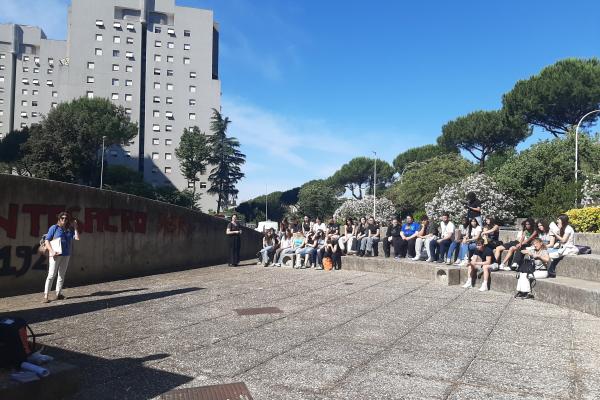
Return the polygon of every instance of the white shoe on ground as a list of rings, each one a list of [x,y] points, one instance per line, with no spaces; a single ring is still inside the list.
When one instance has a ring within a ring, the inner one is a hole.
[[[433,258],[427,258],[426,262],[433,262],[434,261]]]
[[[415,258],[411,258],[411,260],[415,261],[419,261],[420,259],[420,257],[418,256],[413,257]]]
[[[473,288],[473,286],[470,278],[463,286],[463,288]]]
[[[484,292],[489,290],[488,287],[487,281],[483,281],[482,284],[482,285],[479,290],[480,292]]]
[[[516,263],[513,263],[512,266],[512,268],[516,269],[520,266]]]

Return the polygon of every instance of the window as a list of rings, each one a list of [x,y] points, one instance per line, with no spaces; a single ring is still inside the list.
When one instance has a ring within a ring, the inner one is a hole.
[[[135,29],[133,24],[131,23],[127,23],[127,29],[131,31],[133,31]]]
[[[57,96],[58,98],[58,92],[56,91],[52,91],[52,97],[56,98]]]
[[[120,51],[118,50],[113,50],[112,53],[113,57],[119,57],[120,55]]]
[[[152,144],[154,145],[158,145],[160,144],[160,140],[157,138],[153,138],[152,140]]]
[[[153,124],[153,131],[158,132],[160,131],[160,126],[157,124]]]
[[[156,62],[160,62],[161,60],[161,55],[159,54],[155,54],[154,57],[154,61]]]
[[[202,189],[206,189],[207,187],[207,186],[206,182],[200,182],[200,188]]]
[[[112,93],[111,98],[113,100],[118,100],[119,98],[119,94],[117,93]]]
[[[95,81],[94,77],[92,76],[87,76],[87,83],[94,83]]]
[[[167,45],[168,48],[173,49],[175,47],[173,42],[168,42]]]
[[[158,110],[153,110],[153,117],[155,118],[159,118],[160,116],[160,111]]]
[[[95,55],[100,56],[104,55],[103,54],[103,50],[100,48],[96,48],[95,51]]]
[[[160,75],[161,73],[160,69],[158,68],[154,68],[154,75]]]
[[[191,32],[188,30],[184,30],[184,37],[189,37],[191,36]]]
[[[5,70],[5,65],[0,65],[0,70]]]
[[[196,72],[191,71],[189,75],[191,79],[192,78],[196,78],[197,75]]]
[[[26,73],[29,72],[29,67],[23,67],[22,71],[24,72],[22,73]]]
[[[48,68],[50,69],[47,69],[47,74],[52,74],[54,70],[52,68]]]
[[[133,72],[133,66],[129,65],[127,65],[126,68],[126,72]]]
[[[95,38],[97,38],[94,40],[101,42],[99,41],[103,41],[103,35],[101,34],[96,34]]]
[[[26,89],[22,89],[22,95],[27,95],[28,94],[28,90]]]
[[[171,174],[172,168],[170,167],[165,167],[164,170],[165,174]]]
[[[112,86],[119,86],[119,79],[113,78],[112,81]]]
[[[6,54],[4,53],[0,53],[0,59],[5,59]]]
[[[152,168],[152,173],[158,173],[159,169],[158,171],[158,168],[154,168],[156,167]]]
[[[129,115],[133,112],[132,111],[131,108],[125,108],[125,113]]]
[[[86,95],[88,99],[92,99],[94,98],[94,94],[93,91],[88,91],[87,90]]]
[[[127,150],[126,149],[125,154],[127,158],[131,158],[131,151]]]
[[[23,56],[23,59],[22,57],[23,62],[27,62],[31,59],[30,58],[29,56]]]
[[[115,150],[111,150],[110,153],[111,156],[113,157],[117,157],[117,152]]]
[[[0,83],[4,83],[5,81],[5,80],[4,76],[0,76]]]
[[[27,78],[23,78],[22,81],[22,83],[27,85],[28,83],[29,85],[29,80]]]
[[[33,79],[32,82],[34,85],[39,85],[39,80],[37,79]]]
[[[158,160],[159,158],[159,153],[157,152],[153,152],[152,155],[152,159],[154,160]]]
[[[153,103],[160,103],[160,97],[158,96],[154,96],[153,99]]]
[[[170,153],[165,153],[165,160],[171,160],[172,158],[172,154]]]
[[[52,102],[51,104],[51,108],[56,108],[58,104],[56,102]]]
[[[169,76],[173,76],[173,70],[167,70],[167,74],[165,75]]]
[[[48,58],[48,64],[51,66],[55,65],[54,64],[54,59],[52,58]]]
[[[51,80],[47,80],[46,82],[47,86],[53,86],[53,81]]]
[[[38,57],[34,57],[34,63],[37,65],[41,64],[40,63],[40,58]]]
[[[95,67],[95,66],[94,62],[88,62],[87,65],[87,69],[94,69]]]
[[[132,101],[132,94],[126,94],[125,97],[125,101],[130,102]]]
[[[132,80],[126,80],[125,82],[125,86],[132,86],[133,83]]]
[[[167,146],[171,146],[172,144],[172,139],[165,139],[165,145]]]
[[[32,95],[34,96],[38,95],[39,91],[40,90],[34,89],[32,91]]]
[[[155,26],[154,29],[154,33],[160,34],[161,32],[161,27],[157,26]]]
[[[112,66],[112,70],[115,71],[119,71],[120,67],[118,64],[113,64]]]
[[[133,52],[131,52],[127,51],[126,54],[126,58],[131,59],[134,57]]]
[[[191,46],[190,44],[184,44],[184,50],[190,50]]]
[[[154,82],[154,89],[160,89],[160,83],[158,82]]]
[[[101,20],[97,19],[96,22],[96,26],[101,27],[105,26],[104,25],[104,22]]]
[[[171,111],[166,111],[165,115],[168,119],[172,119],[173,117],[173,112]]]
[[[191,93],[195,93],[196,91],[196,86],[191,85],[190,87],[189,85],[189,92]]]
[[[24,128],[28,125],[26,123],[22,122],[20,125],[21,128]]]
[[[194,113],[189,113],[189,119],[191,120],[195,120],[196,118],[196,114]]]
[[[27,106],[28,104],[27,100],[22,100],[21,102],[21,106]]]
[[[38,102],[36,101],[32,101],[31,103],[32,107],[36,107],[38,106]]]
[[[158,40],[156,40],[155,43],[155,47],[162,47],[162,42]]]
[[[174,57],[172,56],[167,56],[167,62],[172,63],[174,61]]]
[[[38,117],[39,113],[38,115],[38,112],[32,112],[31,115],[31,117],[35,117],[34,118]]]
[[[38,69],[40,68],[34,67],[33,69],[33,73],[39,73],[40,70]]]
[[[166,104],[173,104],[173,98],[171,97],[166,97]]]
[[[196,104],[196,100],[194,99],[189,99],[189,105],[191,106],[195,106]]]
[[[167,90],[169,91],[173,91],[174,86],[172,85],[174,84],[168,83],[167,84]]]
[[[168,31],[168,34],[173,36],[174,34],[175,36],[175,30],[172,28],[168,28],[167,33]]]
[[[184,57],[183,60],[184,64],[188,65],[189,63],[190,65],[190,58],[186,57]]]
[[[194,188],[194,182],[192,181],[188,181],[188,188]]]
[[[132,44],[134,43],[134,39],[131,37],[127,37],[126,39],[126,43],[128,44]]]
[[[118,30],[121,30],[122,28],[121,23],[119,22],[114,22],[113,25],[114,28]]]
[[[165,125],[165,131],[170,132],[172,131],[172,125]]]

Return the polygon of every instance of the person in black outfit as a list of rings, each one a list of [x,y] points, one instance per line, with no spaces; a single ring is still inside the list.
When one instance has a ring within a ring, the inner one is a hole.
[[[386,241],[389,243],[391,243],[394,248],[394,255],[396,259],[400,258],[402,243],[403,240],[401,236],[401,226],[397,218],[393,218],[391,228],[388,228],[389,232],[389,237]]]
[[[467,209],[467,216],[469,220],[474,219],[478,220],[479,226],[483,226],[483,223],[481,215],[481,201],[477,199],[475,192],[469,192],[466,197],[467,201],[465,205]]]
[[[386,232],[386,236],[383,242],[384,257],[389,259],[390,255],[390,247],[392,244],[392,240],[390,239],[391,235],[391,231],[393,226],[393,222],[392,218],[389,218],[388,221]]]
[[[240,226],[237,220],[237,215],[233,214],[231,218],[231,222],[227,225],[226,234],[229,238],[230,252],[230,257],[229,266],[238,266],[240,259],[241,235],[242,231]]]
[[[325,257],[330,257],[333,262],[333,266],[335,270],[341,270],[341,265],[342,254],[341,249],[336,241],[329,238],[326,241],[326,245],[321,250],[322,254],[321,257],[321,261]]]

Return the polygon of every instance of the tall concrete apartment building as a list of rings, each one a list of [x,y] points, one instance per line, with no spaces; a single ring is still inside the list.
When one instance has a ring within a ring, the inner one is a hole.
[[[126,146],[106,149],[107,162],[127,165],[142,172],[146,181],[156,185],[174,184],[180,190],[191,186],[181,174],[178,161],[174,153],[184,129],[196,126],[208,134],[212,108],[219,110],[221,92],[218,71],[218,26],[214,23],[212,11],[176,6],[174,0],[73,0],[68,12],[68,36],[66,41],[48,39],[40,28],[15,24],[0,24],[0,137],[12,130],[21,128],[40,121],[42,115],[61,102],[85,96],[107,98],[126,109],[132,120],[139,125],[139,135]],[[197,192],[202,195],[201,205],[203,210],[216,209],[216,197],[207,194],[208,182],[206,173],[197,184]]]

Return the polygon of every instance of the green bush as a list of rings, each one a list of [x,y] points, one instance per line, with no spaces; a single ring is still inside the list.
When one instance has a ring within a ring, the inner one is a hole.
[[[565,213],[569,216],[570,223],[577,232],[600,233],[600,207],[590,207],[586,208],[571,209]]]
[[[554,219],[558,215],[573,207],[576,203],[576,198],[580,189],[580,185],[573,182],[565,182],[558,176],[548,180],[540,193],[534,196],[530,200],[531,207],[529,213],[522,216],[530,216],[536,218],[543,218]]]

